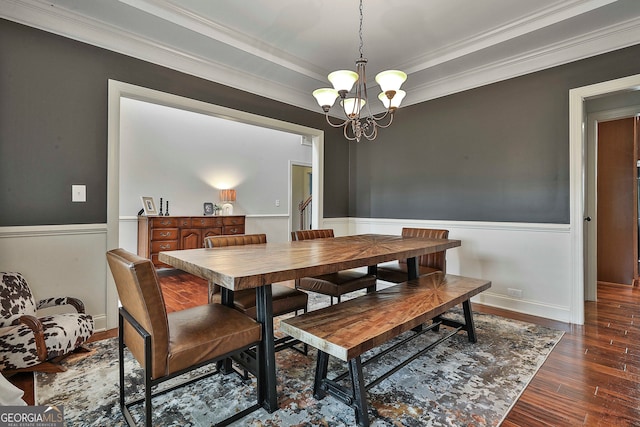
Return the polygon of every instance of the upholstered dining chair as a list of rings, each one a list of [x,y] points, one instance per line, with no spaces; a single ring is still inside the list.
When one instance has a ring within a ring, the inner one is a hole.
[[[382,280],[394,283],[400,283],[408,280],[408,269],[406,260],[401,260],[378,265],[377,270],[377,277]],[[418,267],[419,275],[424,275],[440,271],[446,274],[446,251],[442,251],[434,253],[420,256],[418,260]],[[401,234],[404,237],[421,237],[439,239],[448,239],[449,230],[436,229],[414,228],[404,227]]]
[[[252,347],[258,351],[262,333],[261,325],[254,320],[238,311],[220,304],[206,304],[171,313],[167,313],[156,270],[151,260],[137,256],[122,249],[107,251],[107,260],[114,279],[122,306],[119,310],[119,354],[120,406],[128,425],[135,425],[130,410],[131,406],[144,402],[146,426],[152,426],[152,398],[165,392],[218,373],[221,361]],[[127,403],[125,394],[124,349],[125,345],[144,369],[144,397]],[[177,376],[208,364],[214,364],[215,368],[183,383],[152,394],[152,387]],[[226,425],[239,419],[262,406],[258,402],[223,420],[218,425]],[[257,386],[259,391],[262,374],[258,363]]]
[[[297,314],[306,312],[308,303],[308,294],[292,287],[276,283],[272,285],[272,295],[273,317],[291,313]],[[204,245],[207,248],[215,248],[233,246],[239,246],[255,244],[263,244],[267,242],[266,234],[247,234],[245,235],[233,235],[211,236],[205,238]],[[235,309],[255,319],[256,317],[256,291],[253,289],[247,289],[233,292],[233,300]],[[219,285],[209,282],[209,303],[222,303],[221,289]],[[297,343],[287,337],[283,339],[276,340],[276,352],[291,346]],[[306,355],[307,349],[306,343],[302,352]]]
[[[296,288],[308,291],[330,296],[330,304],[333,305],[333,299],[336,298],[339,304],[341,301],[341,296],[348,293],[363,289],[370,291],[375,290],[376,284],[376,276],[371,274],[362,272],[355,270],[345,270],[334,273],[310,277],[306,277],[296,280]],[[334,238],[334,233],[333,229],[316,229],[314,230],[299,230],[292,233],[292,240],[298,241],[325,238]]]
[[[59,362],[73,351],[86,351],[82,346],[93,334],[94,326],[92,316],[84,313],[84,305],[80,299],[69,297],[48,298],[36,301],[24,276],[16,272],[0,272],[0,370],[7,376],[20,371],[62,372],[66,370]],[[37,310],[55,306],[71,306],[74,312],[38,316]]]

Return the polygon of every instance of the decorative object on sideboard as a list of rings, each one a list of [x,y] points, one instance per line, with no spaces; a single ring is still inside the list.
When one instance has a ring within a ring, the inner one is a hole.
[[[165,216],[169,216],[170,215],[169,212],[169,202],[167,199],[166,204],[166,208],[164,216],[165,214]]]
[[[159,216],[163,216],[163,198],[160,198],[160,199]]]
[[[391,125],[395,113],[406,93],[399,88],[407,77],[406,73],[396,70],[387,70],[376,75],[375,80],[380,86],[382,92],[377,96],[387,110],[376,115],[371,110],[368,98],[365,68],[368,60],[363,57],[363,2],[360,0],[359,51],[360,56],[356,61],[356,72],[345,70],[334,71],[328,75],[328,79],[334,87],[317,89],[312,94],[325,113],[326,121],[333,127],[343,127],[343,134],[347,140],[359,142],[363,136],[368,140],[374,140],[377,135],[378,128],[386,128]],[[340,96],[341,114],[345,119],[340,123],[332,123],[329,117],[329,110]],[[355,90],[351,91],[355,83]]]
[[[233,215],[233,206],[232,202],[236,201],[236,189],[224,189],[220,191],[220,199],[222,203],[222,215]]]
[[[144,212],[146,216],[151,216],[158,215],[158,212],[154,201],[152,197],[142,196],[141,196]]]
[[[211,202],[204,202],[204,214],[205,216],[214,215],[214,204]]]

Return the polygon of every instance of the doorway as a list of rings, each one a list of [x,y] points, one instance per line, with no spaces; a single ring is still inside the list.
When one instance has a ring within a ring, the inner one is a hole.
[[[638,240],[637,173],[636,162],[638,158],[637,135],[634,136],[635,118],[640,112],[640,105],[633,105],[622,108],[610,109],[589,114],[587,120],[587,134],[585,152],[584,269],[584,296],[587,301],[597,301],[597,282],[601,282],[632,285],[638,281]],[[624,98],[617,97],[619,101]]]
[[[316,173],[317,178],[313,183],[313,191],[318,197],[313,207],[312,216],[317,224],[322,224],[323,194],[324,148],[324,132],[320,130],[211,104],[114,80],[109,80],[108,109],[107,212],[107,223],[106,250],[114,249],[119,247],[119,225],[120,219],[119,200],[120,118],[120,98],[129,98],[242,122],[247,124],[279,130],[304,136],[312,143],[312,166]],[[118,315],[118,298],[113,279],[107,268],[106,279],[106,329],[117,327]]]
[[[586,193],[588,189],[586,185],[586,170],[588,163],[585,158],[585,152],[587,148],[587,127],[586,101],[614,93],[638,93],[640,89],[640,74],[581,87],[569,90],[569,144],[570,166],[569,170],[570,212],[570,252],[572,277],[571,278],[571,303],[570,307],[571,317],[570,322],[579,325],[584,324],[584,307],[585,295],[589,284],[585,279],[585,267],[589,261],[585,255],[585,228],[584,224],[587,217]]]
[[[291,209],[290,222],[291,220],[290,228],[291,232],[299,230],[312,228],[313,218],[311,214],[313,207],[313,201],[312,197],[313,191],[313,179],[312,168],[310,164],[302,164],[292,163],[290,172],[291,180],[291,198],[290,203]]]

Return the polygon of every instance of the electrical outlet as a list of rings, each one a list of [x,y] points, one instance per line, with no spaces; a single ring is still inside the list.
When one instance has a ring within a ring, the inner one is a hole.
[[[275,206],[278,207],[280,206],[280,200],[276,199],[275,202]]]
[[[509,296],[516,298],[522,298],[523,291],[520,289],[508,288],[507,291]]]

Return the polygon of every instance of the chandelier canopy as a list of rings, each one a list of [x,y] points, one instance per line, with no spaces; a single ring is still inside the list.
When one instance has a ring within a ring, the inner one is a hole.
[[[334,88],[321,88],[314,91],[313,95],[325,113],[327,122],[333,127],[343,127],[345,139],[352,141],[360,141],[363,136],[368,140],[374,140],[377,136],[378,128],[386,128],[390,126],[395,112],[406,94],[400,87],[407,77],[404,72],[396,70],[387,70],[376,75],[375,79],[382,90],[378,97],[387,110],[375,116],[371,111],[368,96],[366,78],[366,66],[367,60],[363,56],[363,38],[362,34],[363,20],[363,9],[362,0],[360,0],[359,52],[360,56],[356,61],[356,71],[344,70],[334,71],[328,75],[328,79]],[[329,111],[339,96],[340,102],[345,119],[342,123],[333,123],[329,117]]]

